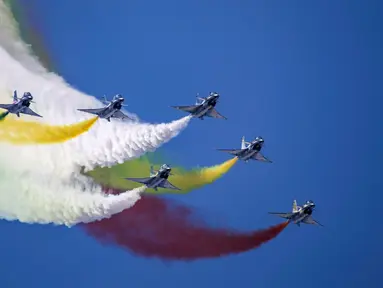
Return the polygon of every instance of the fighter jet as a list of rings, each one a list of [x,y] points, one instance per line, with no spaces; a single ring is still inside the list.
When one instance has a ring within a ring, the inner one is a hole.
[[[122,107],[126,107],[128,105],[123,105],[124,99],[122,95],[118,94],[113,97],[112,101],[108,101],[104,95],[102,103],[107,106],[103,107],[105,108],[91,109],[76,109],[79,111],[85,112],[97,115],[99,118],[103,118],[110,122],[110,118],[114,118],[123,119],[127,118],[133,120],[133,119],[126,115],[120,110]]]
[[[197,100],[195,105],[187,106],[171,106],[171,107],[190,113],[193,117],[198,118],[204,121],[204,117],[210,117],[214,118],[227,119],[227,118],[221,115],[215,108],[216,105],[220,96],[217,92],[210,92],[209,96],[205,97],[199,97],[197,93]]]
[[[295,200],[293,201],[293,205],[292,212],[290,213],[285,213],[269,212],[269,214],[277,215],[278,216],[289,220],[289,222],[292,222],[300,227],[300,223],[310,224],[314,224],[322,226],[324,226],[312,218],[312,213],[315,207],[315,206],[314,202],[310,200],[305,203],[302,207],[297,205],[297,201]]]
[[[125,178],[125,179],[136,182],[141,183],[145,185],[149,188],[152,188],[158,191],[157,187],[164,188],[168,189],[181,190],[173,185],[167,180],[169,176],[169,175],[173,175],[169,172],[171,172],[171,168],[167,164],[163,164],[158,171],[154,171],[153,166],[150,167],[150,177],[144,178]]]
[[[246,142],[244,137],[242,137],[241,144],[241,149],[218,149],[216,150],[221,151],[229,153],[238,157],[238,159],[248,162],[250,160],[256,160],[264,162],[272,163],[272,161],[268,159],[264,156],[260,152],[264,144],[264,139],[259,136],[254,139],[254,140],[250,142]]]
[[[20,118],[20,114],[25,114],[38,117],[42,117],[42,116],[38,114],[31,109],[29,107],[31,103],[36,103],[33,101],[33,97],[30,92],[25,92],[22,97],[23,98],[18,98],[17,95],[17,91],[15,90],[13,94],[13,103],[11,104],[0,104],[0,108],[8,110],[8,113],[16,114],[18,118],[19,116]]]

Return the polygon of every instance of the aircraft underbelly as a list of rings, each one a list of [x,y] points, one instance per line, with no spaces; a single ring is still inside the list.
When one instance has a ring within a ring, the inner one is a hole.
[[[163,182],[164,179],[160,178],[156,178],[158,179],[153,179],[151,182],[149,187],[153,187],[152,188],[156,187]]]
[[[195,117],[201,117],[205,115],[211,108],[212,107],[207,106],[209,107],[203,107],[199,109],[199,112],[197,109],[197,114],[196,112]]]
[[[103,115],[102,116],[106,118],[107,118],[111,117],[114,113],[114,111],[112,110],[108,110],[102,113]]]
[[[248,160],[254,156],[257,152],[255,151],[251,151],[246,153],[242,156],[240,157],[244,160]]]
[[[11,113],[16,113],[18,109],[16,105],[15,107],[13,107],[7,110]]]
[[[8,110],[8,111],[12,113],[22,112],[20,111],[22,111],[24,107],[20,105],[16,105],[12,107]]]
[[[301,215],[297,215],[294,220],[295,225],[296,224],[303,221],[307,216],[306,215],[302,215],[301,217]]]

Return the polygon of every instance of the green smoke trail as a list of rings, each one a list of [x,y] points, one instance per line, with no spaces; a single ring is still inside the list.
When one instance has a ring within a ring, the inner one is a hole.
[[[8,111],[6,112],[4,112],[0,114],[0,121],[3,121],[9,113]]]

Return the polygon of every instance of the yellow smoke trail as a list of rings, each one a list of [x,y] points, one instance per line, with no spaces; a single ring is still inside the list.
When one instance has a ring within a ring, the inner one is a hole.
[[[176,186],[181,189],[181,191],[169,189],[165,189],[159,188],[157,192],[153,189],[147,189],[146,193],[157,194],[169,193],[176,194],[183,194],[211,183],[217,180],[230,170],[237,161],[237,158],[233,158],[221,164],[210,167],[199,168],[191,170],[186,170],[179,167],[173,167],[171,172],[175,175],[169,177],[169,181]],[[123,179],[125,177],[148,177],[150,169],[150,162],[146,156],[141,158],[116,165],[110,168],[98,168],[86,173],[90,176],[99,184],[111,188],[126,190],[136,188],[143,184],[137,183]]]
[[[83,133],[89,130],[93,124],[97,121],[97,117],[77,123],[69,125],[55,126],[45,124],[37,122],[33,122],[25,121],[8,116],[4,120],[0,122],[0,142],[8,142],[14,144],[47,144],[63,142],[78,136]]]

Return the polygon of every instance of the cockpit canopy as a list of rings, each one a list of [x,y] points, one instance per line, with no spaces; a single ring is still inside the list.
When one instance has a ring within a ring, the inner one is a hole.
[[[34,99],[33,98],[30,92],[25,92],[23,96],[26,97],[26,98],[32,100],[30,99]]]
[[[264,142],[264,139],[260,136],[258,136],[254,139],[258,142]]]
[[[124,101],[124,99],[122,95],[121,94],[117,94],[114,96],[114,100]]]
[[[306,205],[309,206],[315,206],[314,202],[312,200],[308,200],[307,202],[306,200]]]
[[[216,92],[210,92],[210,95],[208,96],[215,96],[216,97],[220,95]]]
[[[169,165],[167,164],[163,164],[161,167],[162,169],[167,170],[171,169]]]

